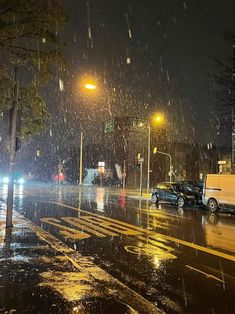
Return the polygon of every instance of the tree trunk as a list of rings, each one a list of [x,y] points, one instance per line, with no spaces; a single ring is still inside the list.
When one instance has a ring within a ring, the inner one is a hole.
[[[16,147],[16,130],[18,105],[19,91],[19,71],[18,67],[14,67],[14,76],[15,74],[14,83],[14,96],[13,103],[12,107],[10,111],[10,148],[9,165],[8,172],[9,178],[8,189],[7,202],[6,223],[6,228],[10,228],[13,227],[12,221],[13,209],[14,186],[14,169],[15,165]]]

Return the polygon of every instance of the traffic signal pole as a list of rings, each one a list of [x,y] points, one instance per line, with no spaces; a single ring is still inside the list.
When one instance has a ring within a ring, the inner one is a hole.
[[[154,153],[156,153],[167,156],[168,158],[169,156],[169,164],[170,162],[169,167],[169,177],[171,183],[172,181],[172,173],[173,169],[172,160],[172,156],[170,154],[163,152],[157,151]]]
[[[10,119],[9,123],[10,127],[9,126],[10,140],[10,148],[9,165],[8,169],[9,175],[8,192],[7,197],[7,202],[6,223],[6,228],[12,228],[13,226],[12,222],[13,208],[14,185],[14,169],[15,165],[16,147],[16,134],[18,105],[19,95],[19,71],[18,67],[14,67],[14,95],[12,107],[10,110]]]
[[[231,173],[234,174],[235,174],[235,37],[233,41],[233,47],[232,45],[233,51],[233,59],[232,78],[232,104],[231,113],[232,119],[231,142],[232,151],[231,152]]]
[[[142,196],[142,184],[143,170],[143,161],[141,158],[140,163],[140,196]]]
[[[150,158],[151,142],[151,127],[150,122],[149,120],[148,131],[148,146],[147,161],[147,193],[149,192],[150,182]]]
[[[83,132],[81,132],[80,135],[80,164],[79,179],[79,183],[80,187],[82,185],[83,169]]]
[[[124,160],[123,163],[123,183],[122,181],[123,185],[123,191],[125,189],[125,185],[126,175],[126,160]]]

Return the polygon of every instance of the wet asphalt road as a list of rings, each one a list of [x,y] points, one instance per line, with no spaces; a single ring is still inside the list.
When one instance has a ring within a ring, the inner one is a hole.
[[[192,208],[178,209],[172,206],[163,205],[159,208],[154,207],[147,201],[125,197],[117,190],[99,187],[81,187],[42,185],[36,184],[16,188],[16,207],[18,211],[42,228],[58,238],[71,247],[84,255],[92,257],[95,263],[113,276],[167,313],[234,313],[235,277],[235,216],[224,214],[210,214],[201,208]],[[6,190],[1,186],[0,191],[0,197],[3,202],[6,197]]]

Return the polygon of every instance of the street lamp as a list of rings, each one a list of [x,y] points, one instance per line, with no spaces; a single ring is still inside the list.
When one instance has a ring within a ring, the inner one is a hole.
[[[148,155],[147,172],[147,191],[149,191],[150,181],[150,159],[151,141],[151,120],[153,125],[162,125],[164,122],[164,118],[162,114],[158,113],[159,114],[155,114],[149,121],[148,126]]]
[[[79,181],[79,185],[82,185],[83,168],[83,133],[81,130],[80,135],[80,162]],[[89,82],[83,82],[83,87],[87,90],[89,91],[93,91],[97,89],[97,85],[93,82],[87,81]]]
[[[163,124],[164,122],[164,118],[162,114],[156,114],[149,120],[142,120],[138,125],[139,127],[143,127],[144,126],[144,122],[147,122],[148,134],[148,143],[147,148],[148,146],[147,159],[147,191],[149,191],[150,181],[150,162],[151,138],[151,122],[154,126],[156,125]]]
[[[95,84],[91,83],[86,83],[84,86],[85,88],[89,90],[93,90],[97,89],[97,86]]]

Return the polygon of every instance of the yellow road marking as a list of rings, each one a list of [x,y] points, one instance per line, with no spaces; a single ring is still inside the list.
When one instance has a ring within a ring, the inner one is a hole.
[[[143,236],[137,236],[138,239],[147,243],[147,244],[150,243],[151,245],[159,247],[164,249],[168,251],[176,251],[171,247],[167,246],[162,243],[158,241],[149,239],[149,238],[142,235]]]
[[[141,254],[148,255],[152,257],[157,258],[158,262],[157,260],[158,264],[160,260],[176,259],[177,257],[174,255],[170,253],[155,246],[149,245],[150,244],[145,244],[145,245],[141,247],[139,246],[126,246],[124,247],[127,252],[138,255]]]
[[[78,222],[80,224],[88,226],[91,229],[93,229],[105,235],[114,236],[118,236],[118,234],[105,229],[101,228],[94,224],[95,223],[90,222],[89,217],[82,217],[78,218],[74,217],[60,217],[60,219],[66,220],[68,218],[70,219],[70,223],[73,224],[76,222]],[[77,224],[76,225],[77,227]]]
[[[205,247],[192,243],[176,238],[166,235],[147,230],[127,223],[103,216],[102,215],[102,219],[113,222],[120,225],[125,226],[131,229],[137,230],[148,235],[150,237],[155,240],[166,241],[170,241],[179,244],[210,254],[229,260],[234,262],[235,260],[235,256],[224,253]],[[72,209],[76,211],[85,213],[87,215],[100,218],[100,215],[92,213],[90,213],[84,210],[60,203],[54,202],[47,202]]]
[[[60,229],[59,233],[65,237],[66,238],[74,239],[79,240],[85,239],[90,237],[91,236],[87,234],[74,229],[69,228],[60,224],[62,222],[59,220],[54,218],[49,217],[43,218],[42,218],[39,220],[50,225],[52,225]]]
[[[157,210],[147,209],[131,206],[128,205],[128,209],[129,208],[136,211],[146,213],[152,216],[155,216],[166,219],[169,218],[166,216],[169,216],[170,219],[172,217],[185,219],[189,220],[190,218],[178,215],[168,213],[164,212],[161,211],[156,209]],[[117,203],[112,202],[108,202],[108,204],[111,204],[119,206],[119,204]]]
[[[79,228],[79,229],[86,230],[86,231],[95,235],[98,237],[105,237],[107,236],[103,234],[84,225],[82,221],[80,221],[82,220],[76,217],[60,217],[60,219],[65,221],[70,224]]]
[[[141,227],[140,227],[114,219],[108,217],[102,216],[102,220],[100,215],[96,214],[77,208],[64,204],[51,201],[50,201],[46,203],[49,203],[56,204],[56,205],[71,209],[75,210],[75,211],[83,213],[89,216],[96,217],[96,220],[98,217],[98,222],[100,221],[104,221],[111,222],[119,226],[119,227],[122,226],[126,227],[131,230],[138,231],[142,234],[143,233],[147,233],[149,236],[151,233],[151,231],[149,231]],[[167,241],[163,238],[162,234],[158,234],[159,238],[157,239],[160,241],[165,242]],[[115,231],[119,231],[120,233],[120,229]],[[155,236],[158,233],[154,233]],[[89,220],[90,222],[90,219]],[[95,220],[94,221],[95,223]]]
[[[146,223],[144,224],[149,225],[149,227],[157,228],[156,227],[163,229],[168,229],[169,225],[168,221],[167,223],[163,222],[161,222],[156,218],[160,218],[158,217],[153,216],[147,217],[146,216],[141,218],[140,217],[141,222]]]
[[[182,240],[170,236],[164,235],[162,236],[167,240],[180,244],[181,244],[188,247],[204,252],[210,254],[226,259],[230,260],[234,262],[235,260],[235,256],[220,252],[213,249],[212,249],[205,247],[192,243]]]
[[[193,270],[204,275],[208,278],[210,278],[216,280],[220,282],[225,283],[223,280],[215,276],[202,271],[198,269],[188,265],[185,266],[191,270]]]
[[[100,230],[104,233],[111,236],[117,236],[120,234],[115,233],[112,231],[102,228],[103,227],[102,224],[100,228],[99,224],[100,226],[100,222],[99,221],[95,221],[94,218],[94,217],[85,216],[81,216],[80,219],[82,219],[84,223],[86,223],[90,225],[94,228],[98,230]]]
[[[121,224],[117,223],[117,219],[116,221],[108,221],[99,216],[99,217],[89,217],[89,215],[86,217],[86,221],[88,217],[90,218],[89,219],[89,221],[107,229],[126,235],[136,235],[140,234],[140,231],[135,230],[125,227],[127,226],[122,226]]]

